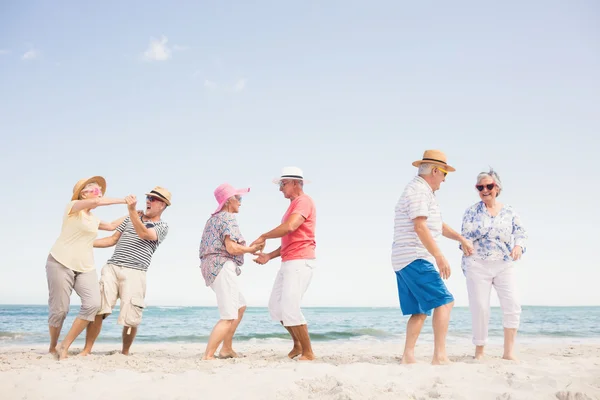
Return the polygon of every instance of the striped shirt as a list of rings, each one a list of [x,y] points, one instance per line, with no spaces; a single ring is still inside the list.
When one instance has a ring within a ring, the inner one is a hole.
[[[416,176],[406,187],[395,207],[394,234],[391,259],[394,270],[398,271],[417,259],[423,259],[435,264],[435,259],[423,245],[414,229],[414,225],[413,220],[418,217],[427,217],[426,223],[433,237],[436,241],[442,233],[442,229],[443,223],[440,208],[433,191],[427,182],[419,176]]]
[[[129,216],[119,226],[117,229],[121,234],[112,257],[106,262],[108,264],[145,271],[149,268],[153,254],[168,234],[168,224],[161,220],[156,222],[150,221],[143,221],[147,229],[154,228],[157,234],[158,240],[154,241],[141,239],[136,232]]]

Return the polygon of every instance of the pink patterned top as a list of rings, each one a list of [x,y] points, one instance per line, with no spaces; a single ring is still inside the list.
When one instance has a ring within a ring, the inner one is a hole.
[[[200,245],[199,254],[201,262],[201,270],[207,286],[212,284],[226,261],[232,261],[236,263],[236,274],[240,276],[241,272],[240,266],[244,264],[244,259],[243,255],[234,256],[227,252],[225,244],[225,237],[230,235],[230,239],[242,245],[246,243],[241,233],[236,219],[234,213],[224,212],[219,212],[208,219],[205,226]]]

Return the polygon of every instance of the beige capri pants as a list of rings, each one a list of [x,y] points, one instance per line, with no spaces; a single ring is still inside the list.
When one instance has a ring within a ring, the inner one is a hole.
[[[48,322],[50,326],[57,327],[61,327],[69,311],[70,298],[74,288],[81,300],[81,306],[77,318],[88,321],[94,321],[96,315],[101,305],[100,290],[96,272],[95,270],[83,273],[74,271],[66,267],[49,255],[46,264],[46,271],[49,295],[48,306],[49,304],[49,315]]]

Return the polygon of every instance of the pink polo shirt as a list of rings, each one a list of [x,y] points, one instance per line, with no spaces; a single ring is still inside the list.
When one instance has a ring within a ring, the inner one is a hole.
[[[282,219],[282,222],[286,221],[292,214],[297,213],[303,216],[305,220],[295,231],[282,237],[281,240],[281,257],[284,262],[289,260],[300,259],[314,259],[316,243],[315,238],[316,216],[316,209],[313,200],[308,195],[303,194],[292,201]]]

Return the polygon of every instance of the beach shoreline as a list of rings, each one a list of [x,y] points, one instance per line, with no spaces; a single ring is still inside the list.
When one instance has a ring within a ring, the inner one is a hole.
[[[243,356],[236,359],[201,361],[204,343],[134,343],[131,357],[119,354],[119,343],[99,343],[90,357],[75,356],[82,346],[74,345],[69,359],[59,362],[47,352],[45,344],[0,346],[0,391],[5,399],[115,399],[193,399],[197,398],[242,399],[529,399],[600,399],[600,344],[595,340],[579,343],[519,343],[517,351],[519,362],[501,360],[502,348],[495,344],[488,346],[488,357],[480,362],[472,359],[473,346],[465,344],[448,344],[448,351],[452,364],[444,366],[430,366],[432,343],[424,342],[417,346],[417,364],[407,366],[399,364],[403,343],[379,341],[343,341],[314,343],[317,360],[313,362],[300,362],[285,357],[291,346],[291,341],[240,341],[235,349]]]

